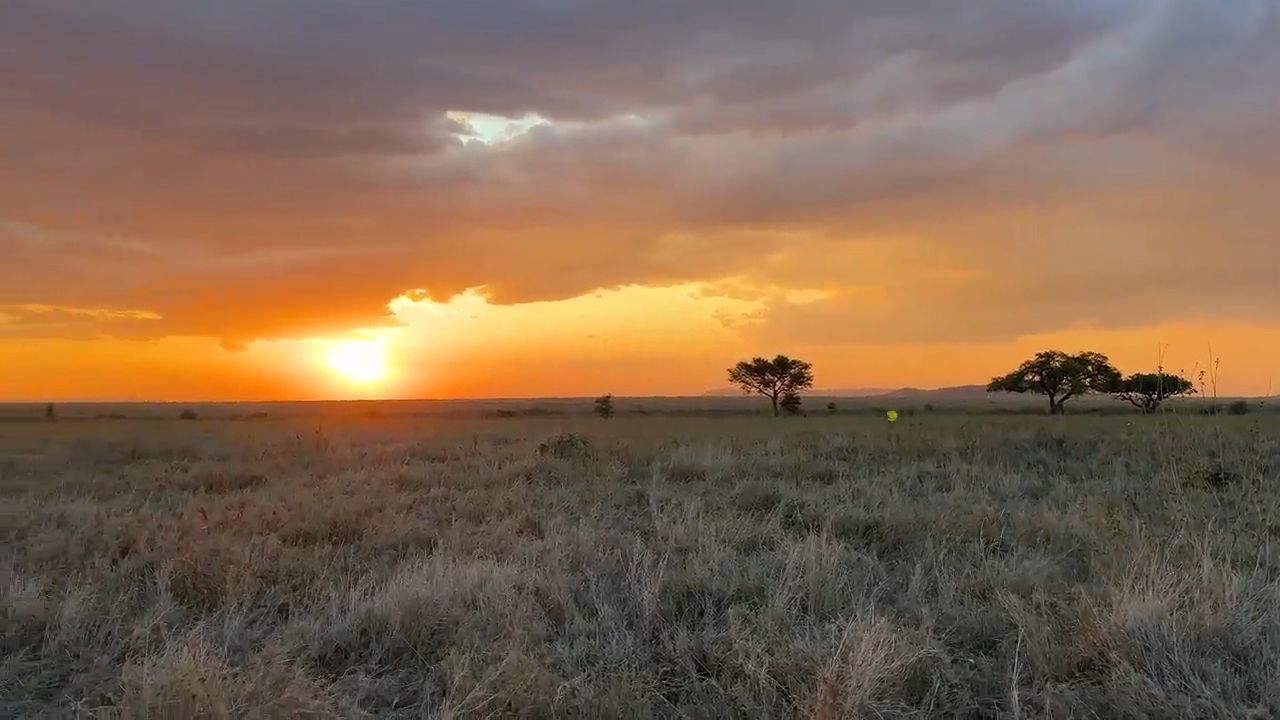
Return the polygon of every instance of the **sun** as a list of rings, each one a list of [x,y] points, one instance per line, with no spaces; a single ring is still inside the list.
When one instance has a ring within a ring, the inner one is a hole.
[[[341,340],[329,342],[326,357],[329,367],[337,374],[349,382],[361,385],[373,385],[383,380],[387,373],[386,344],[379,340]]]

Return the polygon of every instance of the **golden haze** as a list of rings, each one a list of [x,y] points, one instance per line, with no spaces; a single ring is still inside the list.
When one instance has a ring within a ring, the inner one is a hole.
[[[1224,395],[1259,395],[1271,392],[1271,359],[1280,353],[1280,330],[1259,325],[1185,322],[1122,330],[1081,328],[1022,337],[1006,342],[914,342],[763,347],[749,345],[741,326],[753,324],[754,301],[705,295],[705,288],[691,285],[669,288],[628,287],[555,302],[495,305],[474,291],[440,302],[399,298],[390,304],[398,324],[321,337],[253,342],[242,348],[227,348],[212,338],[176,337],[142,340],[104,338],[0,340],[0,396],[7,400],[246,400],[363,398],[587,396],[609,392],[625,395],[693,395],[724,385],[724,368],[744,355],[782,351],[809,359],[815,364],[820,388],[937,387],[981,382],[1041,348],[1096,349],[1108,353],[1124,371],[1153,369],[1163,344],[1167,369],[1189,373],[1208,364],[1210,350],[1221,359],[1219,392]]]

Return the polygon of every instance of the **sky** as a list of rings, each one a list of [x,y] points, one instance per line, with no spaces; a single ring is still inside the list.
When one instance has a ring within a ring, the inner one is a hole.
[[[1101,350],[1129,373],[1163,366],[1190,374],[1218,359],[1222,394],[1272,394],[1280,372],[1280,2],[1273,0],[814,0],[780,4],[771,0],[220,0],[8,0],[0,5],[0,400],[191,400],[691,394],[725,386],[725,369],[744,356],[784,353],[813,361],[818,388],[932,387],[985,382],[1039,349]]]

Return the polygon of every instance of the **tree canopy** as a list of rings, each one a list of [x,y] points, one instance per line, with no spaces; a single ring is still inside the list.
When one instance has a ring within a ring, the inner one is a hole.
[[[1073,354],[1052,350],[1038,353],[1008,374],[993,378],[986,389],[990,392],[1037,393],[1048,397],[1050,414],[1063,412],[1065,402],[1074,397],[1093,392],[1106,393],[1118,392],[1121,384],[1121,374],[1104,354],[1093,352],[1084,352]]]
[[[1115,393],[1117,397],[1126,400],[1147,414],[1155,412],[1166,399],[1173,397],[1196,393],[1195,387],[1191,381],[1178,375],[1171,375],[1162,371],[1154,373],[1139,373],[1131,375],[1124,379]]]
[[[784,355],[779,355],[771,360],[763,357],[756,357],[747,361],[741,361],[727,371],[729,380],[748,394],[758,394],[771,399],[774,416],[779,415],[779,400],[786,396],[795,396],[797,408],[800,391],[812,387],[814,380],[811,364],[802,360],[790,358]]]

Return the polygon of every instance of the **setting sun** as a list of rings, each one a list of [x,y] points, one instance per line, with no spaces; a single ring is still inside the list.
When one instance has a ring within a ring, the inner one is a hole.
[[[380,340],[344,340],[331,343],[327,351],[327,361],[330,368],[345,380],[356,384],[367,385],[377,383],[385,378],[387,368],[385,343]]]

